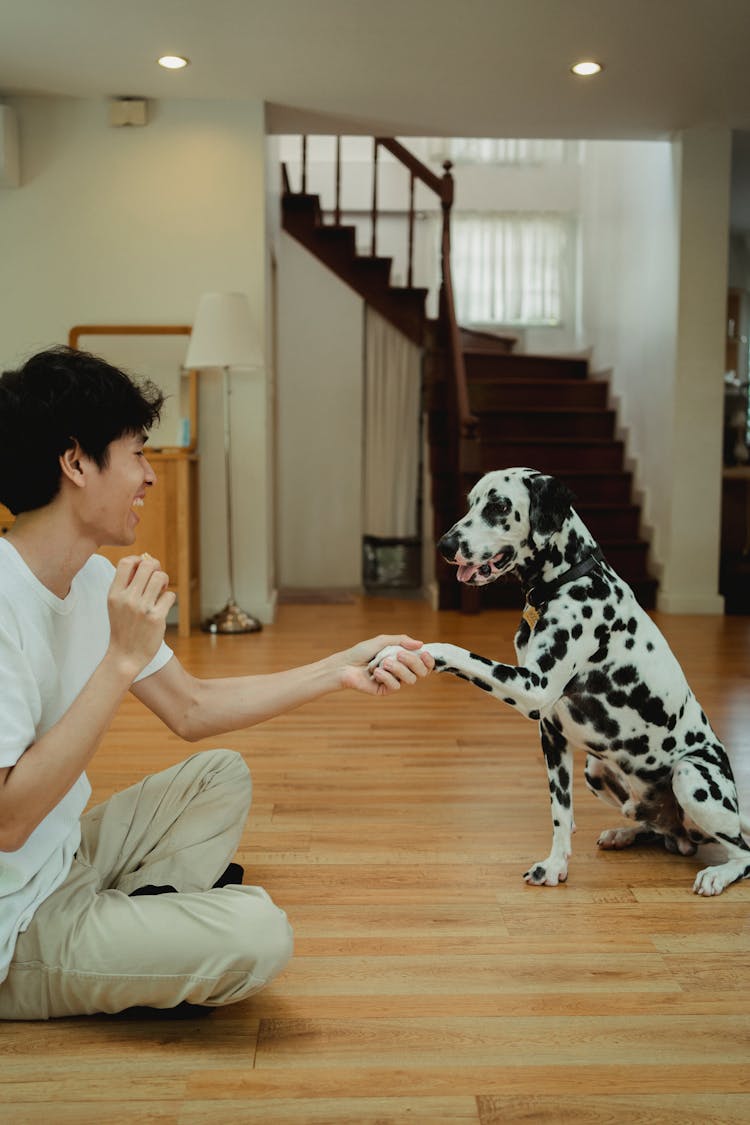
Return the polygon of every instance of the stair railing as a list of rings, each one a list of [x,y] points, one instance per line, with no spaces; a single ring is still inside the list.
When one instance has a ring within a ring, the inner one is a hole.
[[[470,408],[464,359],[456,316],[451,267],[451,241],[450,224],[454,193],[454,183],[450,161],[444,161],[442,177],[435,174],[402,144],[393,138],[373,137],[373,168],[371,218],[372,228],[370,252],[373,257],[377,256],[378,186],[378,160],[380,147],[391,153],[409,172],[408,246],[407,251],[407,286],[411,289],[413,281],[414,222],[415,218],[414,197],[416,180],[422,182],[439,198],[442,210],[440,316],[445,332],[452,374],[453,405],[456,418],[456,436],[460,454],[460,470],[471,471],[475,468],[477,427],[478,423]],[[335,223],[340,225],[341,213],[341,142],[337,136],[335,164],[335,202],[333,211]],[[307,137],[303,135],[301,156],[302,170],[301,180],[303,194],[307,185]],[[284,190],[289,191],[288,174],[283,168]]]

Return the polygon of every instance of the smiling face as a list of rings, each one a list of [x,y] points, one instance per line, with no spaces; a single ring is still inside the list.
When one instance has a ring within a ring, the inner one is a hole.
[[[485,474],[469,493],[469,512],[441,538],[438,546],[445,559],[458,567],[457,577],[459,581],[476,586],[487,584],[513,569],[526,547],[529,535],[531,498],[527,482],[540,475],[529,469],[508,469]]]
[[[83,454],[80,459],[87,486],[79,492],[78,514],[83,532],[101,546],[128,546],[134,542],[139,519],[138,510],[143,505],[148,488],[156,482],[156,476],[144,453],[145,436],[141,434],[127,434],[109,443],[106,467],[100,468]]]

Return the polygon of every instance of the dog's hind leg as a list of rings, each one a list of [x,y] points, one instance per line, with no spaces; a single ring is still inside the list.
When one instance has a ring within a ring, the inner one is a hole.
[[[622,785],[616,773],[606,764],[590,753],[586,758],[585,775],[586,785],[591,793],[606,804],[626,816],[632,804],[630,792]],[[634,824],[606,830],[601,833],[597,841],[598,846],[604,850],[620,850],[634,845],[647,844],[663,841],[663,834],[646,823],[640,821]]]
[[[551,852],[547,858],[533,865],[523,876],[528,884],[553,886],[567,879],[568,863],[571,853],[571,837],[574,830],[572,798],[572,754],[564,735],[552,721],[543,720],[539,728],[548,776],[553,824],[553,836]]]
[[[696,842],[714,841],[723,845],[729,857],[725,863],[706,868],[698,873],[693,888],[695,893],[707,896],[716,895],[733,882],[750,876],[750,847],[742,836],[737,794],[730,765],[723,748],[713,745],[683,757],[675,767],[672,785],[675,796],[682,811],[683,824],[689,838]]]

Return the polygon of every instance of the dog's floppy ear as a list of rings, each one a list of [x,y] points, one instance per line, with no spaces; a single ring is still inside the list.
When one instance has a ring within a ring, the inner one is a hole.
[[[531,531],[546,536],[561,530],[565,520],[569,515],[575,497],[565,484],[556,478],[539,474],[526,481],[530,496],[529,522]]]

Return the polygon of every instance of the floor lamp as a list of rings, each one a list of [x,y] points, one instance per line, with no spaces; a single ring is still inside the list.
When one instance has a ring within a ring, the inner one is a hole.
[[[262,366],[262,358],[253,327],[248,299],[243,293],[206,293],[200,299],[185,359],[185,368],[198,371],[221,368],[223,375],[224,436],[227,548],[229,589],[229,601],[221,611],[201,622],[201,630],[215,634],[232,634],[256,632],[262,629],[261,623],[236,604],[234,584],[232,520],[230,410],[230,369],[239,368],[253,369]]]

